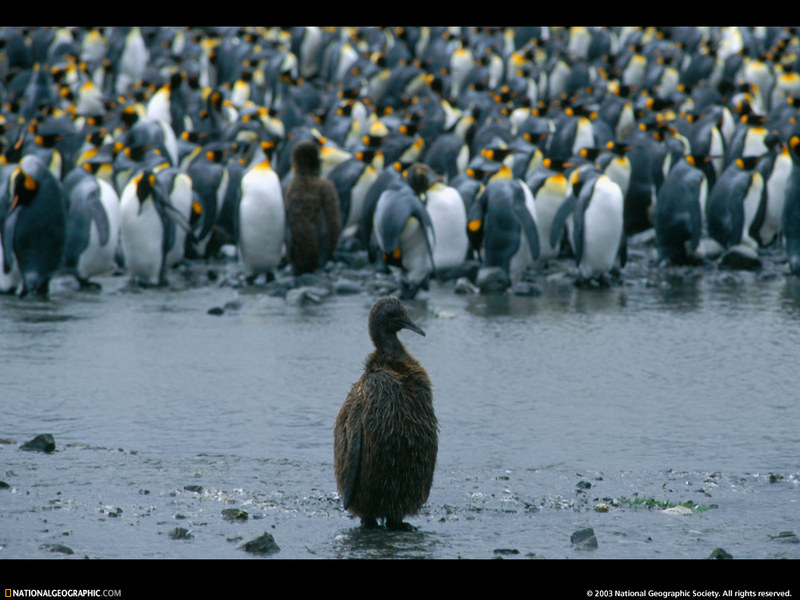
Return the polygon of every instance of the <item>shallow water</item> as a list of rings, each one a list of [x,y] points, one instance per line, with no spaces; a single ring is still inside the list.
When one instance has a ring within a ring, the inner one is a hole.
[[[408,520],[419,528],[413,533],[364,532],[340,507],[332,470],[332,423],[370,348],[365,322],[373,294],[330,295],[317,304],[296,307],[256,286],[245,290],[212,283],[161,290],[130,290],[121,278],[104,278],[102,293],[77,292],[67,281],[56,281],[50,300],[0,298],[0,362],[3,366],[0,478],[11,486],[0,490],[0,558],[248,558],[241,544],[269,531],[280,548],[274,558],[705,558],[719,546],[737,558],[800,558],[800,545],[780,532],[800,532],[800,446],[797,351],[800,322],[800,283],[777,268],[768,275],[707,270],[675,277],[632,272],[620,287],[581,290],[562,278],[540,279],[541,296],[461,295],[437,284],[407,305],[427,337],[401,332],[405,345],[427,367],[435,386],[435,405],[441,427],[439,459],[430,499],[421,514]],[[19,445],[41,433],[52,433],[58,448],[53,454],[19,451]],[[599,544],[595,550],[579,550],[569,542],[572,532],[593,527]],[[690,515],[636,505],[635,498],[693,505]],[[223,508],[242,508],[250,518],[232,523],[221,516]],[[75,554],[51,554],[48,544],[66,544]],[[186,528],[190,539],[172,539],[170,531]],[[228,304],[222,316],[207,311]]]

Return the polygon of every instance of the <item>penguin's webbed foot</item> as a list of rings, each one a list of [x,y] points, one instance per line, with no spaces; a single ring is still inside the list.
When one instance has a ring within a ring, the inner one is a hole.
[[[387,530],[393,531],[397,531],[410,532],[416,531],[417,528],[406,522],[401,521],[397,521],[387,520],[386,525]]]
[[[361,517],[361,526],[365,529],[377,529],[379,526],[377,521],[375,518],[365,517]]]
[[[102,287],[99,283],[93,282],[87,279],[78,278],[79,287],[80,291],[88,291],[92,292],[101,291]]]

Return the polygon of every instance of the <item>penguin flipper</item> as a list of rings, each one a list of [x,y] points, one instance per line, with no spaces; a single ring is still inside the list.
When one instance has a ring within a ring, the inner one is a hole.
[[[627,237],[624,231],[623,231],[620,237],[620,241],[618,253],[618,256],[620,267],[621,268],[625,266],[627,262]]]
[[[86,197],[85,207],[90,219],[97,227],[100,245],[105,246],[108,242],[110,238],[110,225],[108,216],[102,203],[99,196],[99,188],[95,187]]]
[[[516,198],[512,205],[512,209],[522,228],[526,235],[532,256],[534,260],[538,259],[540,251],[540,245],[538,237],[538,229],[532,215],[525,205],[524,199],[520,198]]]
[[[424,205],[418,198],[414,197],[412,203],[411,216],[417,218],[422,226],[425,233],[425,239],[433,271],[434,273],[436,269],[434,262],[435,233],[433,227],[432,221],[428,212]]]
[[[748,230],[749,236],[755,240],[760,246],[764,245],[760,235],[759,231],[764,222],[766,215],[768,201],[767,186],[764,184],[756,212]]]
[[[570,194],[562,203],[559,207],[554,216],[551,228],[550,237],[550,245],[554,247],[559,243],[562,237],[562,233],[569,215],[573,213],[577,202],[577,199],[574,194]]]
[[[3,235],[3,267],[4,273],[9,273],[12,269],[13,265],[14,247],[13,239],[16,222],[20,211],[12,211],[5,219]]]

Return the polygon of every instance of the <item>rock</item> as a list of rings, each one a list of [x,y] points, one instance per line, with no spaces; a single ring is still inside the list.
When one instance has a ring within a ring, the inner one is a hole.
[[[739,244],[728,249],[722,257],[720,263],[720,268],[754,271],[761,269],[762,262],[757,253],[749,247]]]
[[[222,515],[224,519],[232,521],[243,521],[247,520],[249,516],[247,512],[240,509],[232,508],[227,508],[222,510]]]
[[[270,533],[265,533],[260,536],[243,544],[240,548],[250,553],[263,555],[275,553],[281,550]]]
[[[21,450],[30,451],[36,451],[50,453],[55,450],[55,442],[54,437],[50,434],[41,434],[19,446]]]
[[[11,485],[4,481],[2,481],[0,480],[0,489],[10,489]]]
[[[599,503],[594,506],[594,510],[597,512],[609,512],[610,509],[608,504],[603,502],[604,503]]]
[[[580,489],[590,489],[591,487],[591,483],[585,480],[582,480],[577,483],[577,487]]]
[[[732,555],[723,549],[718,547],[719,548],[715,548],[709,556],[708,559],[733,559]]]
[[[497,555],[517,555],[520,553],[518,549],[512,548],[498,548],[493,550],[493,553]]]
[[[68,554],[69,555],[74,554],[74,551],[66,545],[56,543],[54,544],[44,544],[40,547],[44,550],[54,553]]]
[[[594,549],[598,547],[598,542],[593,529],[591,528],[585,528],[583,529],[577,530],[572,534],[570,539],[571,543],[579,549]]]
[[[219,316],[224,314],[225,311],[223,307],[213,307],[207,311],[209,315]]]
[[[199,485],[186,485],[188,486],[184,486],[184,490],[187,491],[198,493],[202,493],[203,491],[203,487]]]
[[[172,539],[193,539],[194,536],[186,529],[182,527],[177,527],[170,531],[168,535]]]
[[[792,531],[783,531],[776,535],[771,535],[769,536],[772,541],[776,541],[786,543],[800,543],[800,538]]]

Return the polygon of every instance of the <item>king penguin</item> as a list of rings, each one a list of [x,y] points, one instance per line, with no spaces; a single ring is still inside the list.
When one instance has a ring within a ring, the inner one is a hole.
[[[120,238],[126,265],[132,282],[145,286],[164,286],[168,284],[166,258],[170,249],[174,245],[176,223],[188,230],[189,225],[182,220],[179,211],[171,205],[163,187],[157,180],[156,173],[149,168],[136,174],[124,188],[120,201]]]
[[[762,201],[766,206],[759,206],[752,234],[755,240],[763,247],[769,246],[775,242],[779,234],[786,191],[786,185],[792,169],[792,160],[788,148],[780,139],[779,134],[771,133],[764,139],[770,151],[760,159],[756,168],[763,177],[765,188]]]
[[[413,530],[411,526],[403,521],[406,516],[418,513],[427,500],[432,485],[438,450],[438,423],[434,412],[431,380],[426,370],[407,351],[397,337],[399,330],[407,329],[424,336],[424,331],[412,321],[405,306],[396,298],[381,297],[374,304],[368,317],[368,330],[375,349],[366,359],[364,373],[352,387],[335,419],[334,428],[334,468],[337,486],[344,508],[361,519],[362,527],[375,528],[381,520],[389,530]]]
[[[683,265],[695,263],[700,257],[698,251],[704,231],[705,209],[708,191],[708,181],[702,170],[696,166],[696,157],[688,155],[673,167],[659,191],[654,216],[654,230],[659,262],[669,265]]]
[[[285,241],[286,214],[281,186],[278,176],[272,168],[269,157],[265,157],[263,161],[251,167],[243,176],[241,182],[241,196],[235,222],[235,234],[239,256],[248,283],[253,283],[260,274],[264,273],[268,281],[274,279],[274,271],[279,265],[283,256]]]
[[[468,213],[468,236],[472,246],[479,253],[480,261],[476,282],[482,292],[501,292],[519,280],[526,269],[534,265],[540,254],[540,244],[536,220],[536,209],[533,195],[525,182],[514,178],[509,168],[504,166],[494,174],[476,196]]]
[[[399,273],[401,287],[400,298],[405,299],[413,299],[421,289],[426,289],[431,275],[435,272],[433,257],[435,245],[433,226],[427,211],[422,203],[408,184],[401,182],[383,191],[376,202],[373,219],[373,231],[378,249],[384,262]]]
[[[762,175],[755,169],[758,157],[738,158],[723,171],[709,195],[707,207],[708,234],[725,249],[742,245],[752,253],[758,250],[758,243],[753,237],[751,227],[756,219],[759,206],[762,206],[762,195],[764,191],[764,181]]]
[[[789,265],[790,272],[795,275],[800,275],[800,127],[796,127],[787,144],[792,161],[792,168],[786,183],[786,190],[781,223],[782,233]]]
[[[558,256],[561,244],[559,239],[554,245],[550,241],[550,233],[555,215],[570,191],[566,173],[573,165],[568,161],[545,158],[541,167],[535,171],[527,178],[526,182],[534,197],[534,203],[536,207],[536,219],[540,242],[540,259],[546,260]]]
[[[608,275],[616,266],[625,267],[627,255],[627,247],[623,224],[623,197],[619,186],[600,170],[590,165],[574,171],[571,176],[572,191],[555,216],[551,233],[551,243],[560,239],[565,224],[574,254],[579,275],[578,284],[587,284],[596,280],[602,285],[609,285]]]
[[[369,190],[378,178],[379,174],[382,169],[383,156],[380,152],[371,149],[358,152],[353,156],[335,166],[327,177],[334,185],[340,202],[342,227],[341,237],[345,239],[358,238],[365,198]]]
[[[415,163],[406,172],[407,180],[425,206],[432,224],[435,242],[433,257],[437,279],[444,280],[452,278],[467,258],[470,246],[467,234],[467,217],[464,202],[458,190],[445,184],[432,168],[425,164]]]
[[[114,268],[114,261],[118,246],[120,230],[120,198],[111,184],[101,178],[89,173],[82,168],[74,169],[77,181],[67,189],[65,179],[65,190],[69,203],[69,209],[67,215],[67,232],[64,259],[64,268],[75,276],[82,289],[99,289],[100,285],[90,281],[91,277],[108,272]]]
[[[23,157],[17,169],[12,173],[10,185],[12,198],[8,213],[5,218],[3,235],[5,270],[16,262],[21,282],[20,297],[28,294],[47,295],[51,278],[61,266],[66,238],[66,203],[60,183],[53,175],[42,160],[33,154]]]

